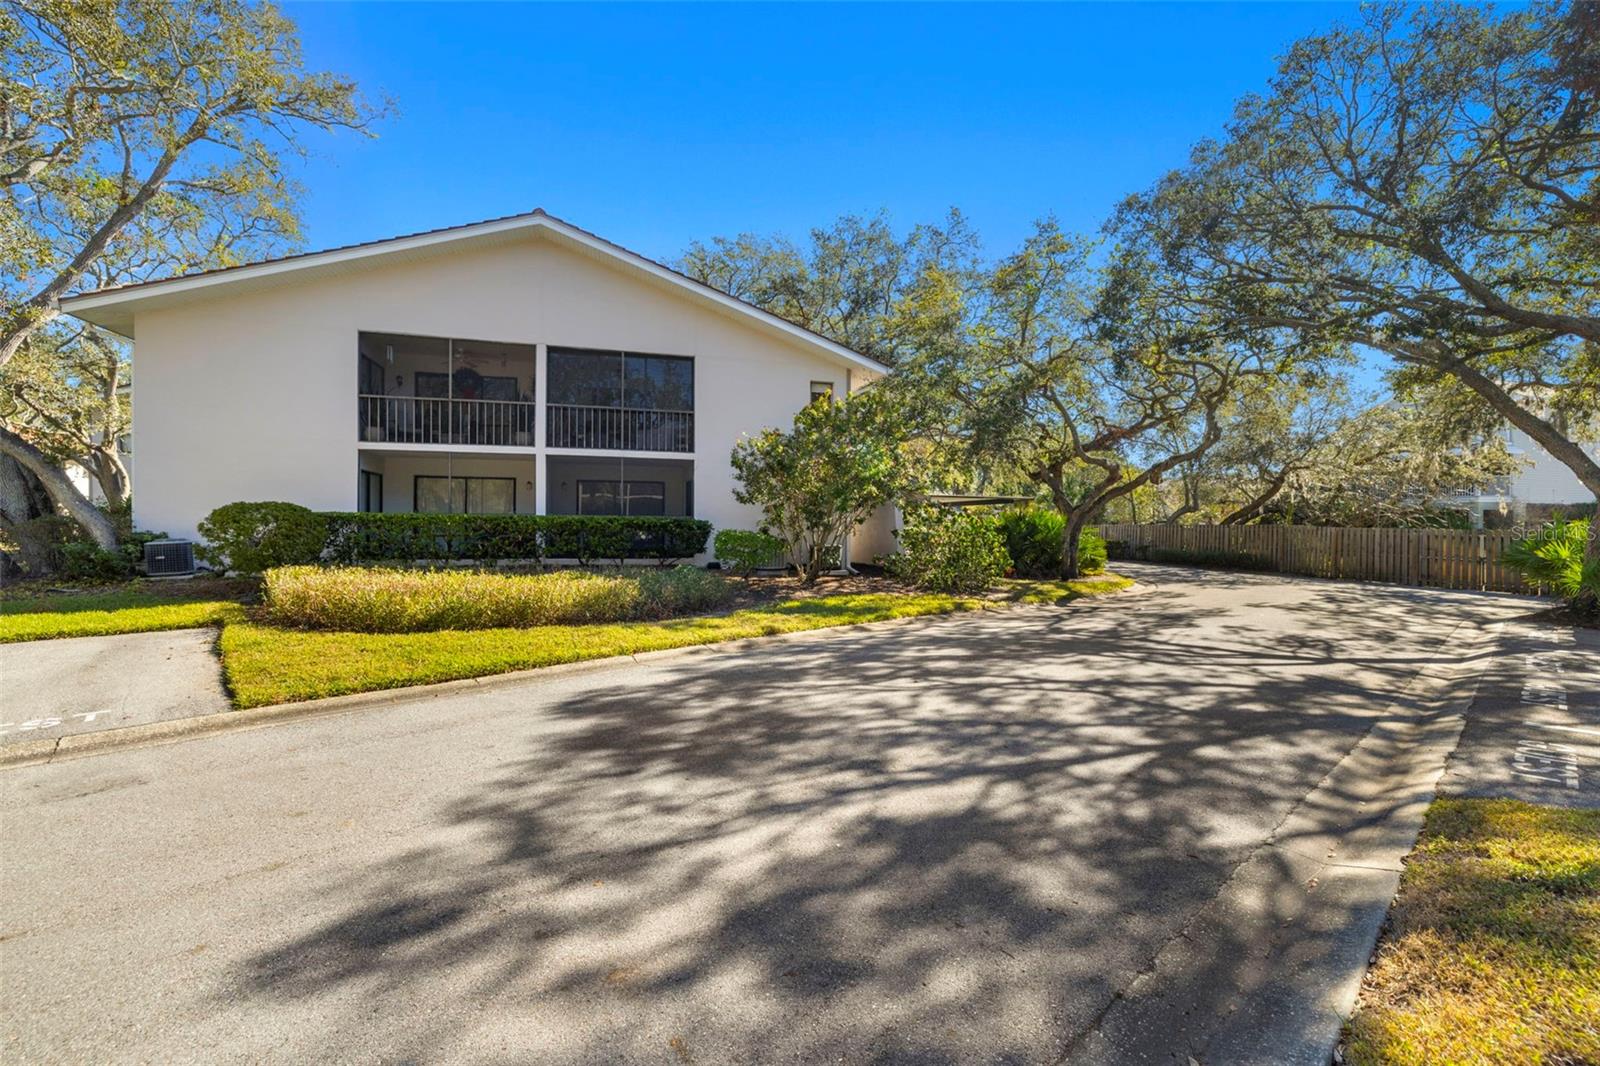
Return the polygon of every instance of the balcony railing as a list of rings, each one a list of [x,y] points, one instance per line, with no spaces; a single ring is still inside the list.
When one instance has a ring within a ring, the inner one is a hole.
[[[359,432],[363,441],[376,442],[452,444],[475,446],[530,446],[534,445],[535,403],[511,401],[368,395],[360,395],[358,399]]]
[[[694,448],[694,414],[689,411],[583,406],[551,404],[547,406],[547,447],[674,452],[692,452]]]

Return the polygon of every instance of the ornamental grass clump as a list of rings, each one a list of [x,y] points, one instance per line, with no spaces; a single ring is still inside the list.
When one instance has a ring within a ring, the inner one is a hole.
[[[278,625],[299,628],[376,633],[392,633],[589,624],[660,618],[707,609],[725,601],[729,592],[722,577],[689,568],[641,572],[637,575],[571,571],[518,575],[480,572],[361,568],[282,567],[266,573],[264,603],[269,620]]]

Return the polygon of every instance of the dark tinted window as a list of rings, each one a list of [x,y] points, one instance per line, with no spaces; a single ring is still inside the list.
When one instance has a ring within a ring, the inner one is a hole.
[[[556,404],[586,406],[622,407],[622,354],[553,348],[548,351],[547,368],[549,401]]]
[[[578,481],[578,490],[577,513],[581,515],[618,515],[622,513],[621,505],[620,482],[613,480],[597,480],[586,479]]]
[[[625,407],[641,409],[688,411],[693,410],[693,359],[679,357],[640,355],[630,353],[625,356],[624,378],[626,395]]]

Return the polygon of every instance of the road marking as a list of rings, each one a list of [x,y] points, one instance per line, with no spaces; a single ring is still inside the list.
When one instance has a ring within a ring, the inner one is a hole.
[[[1511,758],[1511,773],[1515,776],[1552,786],[1576,790],[1581,788],[1581,771],[1577,750],[1569,745],[1527,738],[1518,742]],[[1542,675],[1526,677],[1521,692],[1521,703],[1529,708],[1551,709],[1563,713],[1568,712],[1568,693],[1562,678],[1562,670],[1565,659],[1559,649],[1527,653],[1521,658],[1528,673]],[[1575,645],[1576,637],[1570,630],[1542,628],[1527,634],[1550,644]],[[1524,724],[1533,727],[1600,737],[1600,731],[1528,720]]]
[[[1581,778],[1576,751],[1569,746],[1551,742],[1523,741],[1518,744],[1513,759],[1512,773],[1516,776],[1537,781],[1544,784],[1562,786],[1575,790],[1579,788]]]
[[[59,717],[44,717],[14,723],[10,722],[0,722],[0,736],[13,732],[21,732],[60,727],[66,719]],[[74,713],[66,717],[75,718],[87,723],[95,721],[99,716],[113,713],[108,710]]]
[[[1600,730],[1547,723],[1535,722],[1527,723],[1540,728],[1581,734],[1600,738]]]

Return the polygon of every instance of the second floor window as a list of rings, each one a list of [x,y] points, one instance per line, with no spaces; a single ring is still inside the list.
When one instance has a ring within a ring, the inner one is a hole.
[[[686,357],[557,348],[551,347],[548,353],[548,380],[549,400],[552,404],[591,407],[618,407],[639,410],[692,411],[694,400],[694,361]]]

